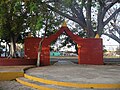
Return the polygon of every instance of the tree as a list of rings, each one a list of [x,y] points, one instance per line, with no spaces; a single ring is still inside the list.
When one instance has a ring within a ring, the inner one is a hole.
[[[36,1],[33,0],[33,2],[31,5],[31,1],[27,1],[28,6],[30,2],[30,8],[31,6],[30,10],[30,14],[27,22],[28,26],[30,26],[31,33],[32,33],[35,38],[36,36],[36,32],[39,32],[41,28],[44,32],[42,36],[45,37],[46,35],[46,37],[54,33],[58,28],[58,24],[59,26],[61,22],[63,22],[62,16],[58,15],[60,14],[55,14],[54,12],[49,10],[46,6],[39,4],[40,0],[36,0]],[[27,12],[29,10],[28,8]],[[38,36],[39,38],[39,35]]]
[[[47,37],[51,35],[52,34],[53,34],[60,29],[59,28],[58,26],[64,21],[62,17],[60,15],[56,14],[52,11],[47,10],[49,11],[43,12],[43,17],[42,15],[43,19],[43,23],[42,21],[43,25],[42,29],[44,30],[44,33],[42,35],[43,37]]]
[[[35,0],[28,1],[30,0],[1,0],[0,3],[0,38],[6,40],[7,43],[10,43],[11,56],[13,57],[15,56],[16,48],[16,42],[20,42],[20,39],[24,39],[26,33],[31,32],[34,37],[36,37],[36,32],[38,32],[42,29],[40,28],[44,28],[45,31],[47,35],[47,32],[51,30],[48,30],[50,29],[54,30],[56,29],[55,25],[58,25],[61,21],[62,20],[61,17],[58,19],[59,15],[54,19],[54,17],[58,14],[55,14],[51,11],[46,8],[47,7],[42,7],[39,3],[38,4],[39,0],[33,1]],[[55,28],[53,29],[52,28]]]
[[[40,3],[47,6],[50,10],[54,11],[59,14],[77,23],[81,26],[84,31],[86,31],[87,37],[93,37],[97,34],[96,33],[100,35],[98,36],[101,36],[103,32],[103,30],[105,26],[106,25],[107,25],[112,18],[116,16],[115,15],[119,12],[120,12],[120,7],[115,11],[106,19],[105,18],[106,12],[113,6],[117,3],[119,3],[119,0],[46,0],[42,2],[40,2]],[[96,8],[95,12],[97,13],[97,16],[95,24],[96,25],[96,29],[94,29],[94,23],[92,21],[93,17],[92,14],[93,8]]]
[[[4,39],[5,40],[7,41],[5,42],[10,42],[10,54],[12,57],[16,57],[16,43],[20,35],[26,31],[30,26],[28,22],[28,20],[33,20],[34,17],[32,16],[36,16],[34,14],[38,13],[36,12],[35,12],[37,8],[36,7],[33,2],[26,2],[25,0],[25,2],[22,0],[1,0],[0,3],[0,38]],[[35,22],[37,21],[32,21],[32,22],[31,24],[37,23]]]
[[[10,1],[8,0],[2,1],[4,0],[0,1],[0,30],[1,28],[0,33],[1,38],[6,39],[5,40],[9,39],[8,41],[12,42],[11,43],[11,55],[14,56],[15,50],[15,43],[17,39],[18,34],[19,35],[18,33],[22,30],[22,26],[23,22],[24,21],[22,16],[20,15],[21,13],[20,9],[21,7],[21,2],[17,2],[14,0]],[[5,34],[5,38],[4,37]],[[6,38],[7,37],[9,38]]]

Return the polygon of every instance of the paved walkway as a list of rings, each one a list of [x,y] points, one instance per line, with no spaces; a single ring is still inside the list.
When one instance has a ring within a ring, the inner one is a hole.
[[[66,61],[60,61],[51,66],[42,67],[34,68],[30,69],[25,72],[29,75],[30,75],[38,77],[49,80],[53,80],[66,82],[83,83],[83,84],[86,83],[92,83],[113,84],[120,84],[120,66],[118,65],[83,65],[73,64],[72,62]]]
[[[39,67],[33,68],[26,70],[26,74],[32,76],[41,78],[45,80],[54,80],[60,82],[69,82],[73,83],[88,84],[120,84],[120,65],[81,65],[75,64],[69,61],[59,61],[53,65],[49,66]],[[0,90],[37,90],[23,85],[13,80],[14,81],[1,81],[0,84]],[[85,88],[65,87],[61,86],[57,86],[53,84],[49,86],[53,88],[58,88],[58,90],[120,90],[120,88],[116,89],[104,89],[106,88],[99,89],[95,89],[93,88],[89,89]],[[24,68],[26,68],[26,66],[15,66],[13,67],[0,67],[0,72],[5,72],[12,71],[16,72],[19,71],[23,71]],[[50,87],[48,86],[50,85],[45,85],[41,83],[40,84],[41,85]],[[34,84],[38,84],[39,83],[34,82]],[[24,76],[23,81],[25,78]],[[32,82],[34,81],[29,81]]]
[[[28,87],[19,83],[14,80],[12,81],[0,81],[0,90],[36,90],[38,89],[34,89],[30,87]]]
[[[18,78],[16,77],[20,77],[24,76],[24,69],[27,69],[34,66],[0,66],[0,81],[7,80],[12,80]]]
[[[0,66],[0,80],[1,80],[5,79],[2,77],[7,77],[7,79],[9,74],[10,76],[13,72],[13,74],[19,72],[23,72],[24,74],[24,70],[22,69],[28,69],[26,68],[35,67],[33,66]],[[19,83],[14,80],[10,81],[0,81],[0,90],[36,90],[38,89],[34,89],[23,85]],[[4,75],[4,76],[1,75],[5,74]]]
[[[3,72],[24,72],[23,69],[28,69],[26,68],[35,67],[31,65],[28,66],[0,66],[0,73]]]

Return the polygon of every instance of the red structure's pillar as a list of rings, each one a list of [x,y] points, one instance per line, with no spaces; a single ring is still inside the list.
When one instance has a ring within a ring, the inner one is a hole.
[[[24,52],[25,50],[24,54],[24,58],[27,59],[37,59],[38,51],[39,42],[41,41],[41,38],[29,37],[30,38],[26,38],[24,42],[24,48],[25,46]]]
[[[50,64],[50,47],[48,46],[49,47],[44,47],[43,45],[42,49],[40,61],[40,65],[43,66],[51,65]]]
[[[26,38],[25,41],[24,45],[25,47],[25,56],[24,54],[25,59],[37,59],[38,55],[37,57],[38,53],[39,42],[42,40],[41,38],[29,37],[30,38]],[[50,65],[50,48],[48,44],[48,42],[45,42],[42,46],[41,56],[40,57],[40,64],[41,66],[45,66]]]
[[[88,39],[81,39],[78,45],[78,55],[79,53],[78,58],[78,63],[81,64],[89,64],[98,65],[99,63],[99,65],[102,64],[103,64],[103,52],[102,43],[102,39],[93,39],[95,38],[91,39],[90,38]]]

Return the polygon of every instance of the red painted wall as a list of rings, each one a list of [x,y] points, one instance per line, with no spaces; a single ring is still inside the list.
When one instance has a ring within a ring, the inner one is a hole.
[[[35,59],[29,59],[15,58],[10,58],[12,59],[4,58],[0,58],[0,66],[12,66],[25,65],[36,65],[36,61],[38,60]]]
[[[25,47],[25,56],[23,56],[27,59],[37,59],[38,55],[37,57],[38,53],[38,49],[39,43],[42,39],[41,38],[29,37],[31,38],[26,38],[25,41],[24,45]],[[48,40],[45,39],[45,43],[44,41],[41,53],[40,64],[42,66],[50,65],[50,47],[48,46],[49,42],[46,42]]]
[[[51,65],[50,64],[50,47],[49,46],[47,47],[42,46],[44,47],[42,47],[41,58],[40,65],[43,66]]]
[[[79,57],[78,55],[79,59],[79,64],[103,64],[103,52],[102,43],[102,39],[88,38],[90,39],[81,39],[79,43],[80,48],[79,48],[78,52],[79,50]]]
[[[25,49],[24,52],[25,50],[24,58],[29,59],[37,59],[37,56],[39,43],[41,40],[41,38],[34,38],[36,37],[32,38],[34,37],[28,37],[30,38],[26,38],[24,42],[25,42],[24,45]]]

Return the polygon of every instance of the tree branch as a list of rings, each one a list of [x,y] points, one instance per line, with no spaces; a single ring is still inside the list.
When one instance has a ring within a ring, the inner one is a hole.
[[[104,21],[104,26],[109,23],[110,20],[119,12],[120,12],[120,8],[118,8],[106,21]]]
[[[66,14],[61,11],[60,11],[53,7],[49,5],[44,3],[48,8],[57,13],[73,21],[79,24],[79,26],[80,24],[82,28],[85,28],[86,27],[84,23],[79,20],[78,18],[70,16],[71,15]]]
[[[117,32],[120,36],[120,27],[116,25],[115,26],[112,22],[111,25],[112,25],[114,30],[117,31]]]
[[[78,2],[77,4],[76,0],[74,0],[74,4],[73,7],[75,8],[76,6],[77,15],[81,22],[82,21],[85,25],[86,27],[86,23],[85,18],[83,12],[83,7],[81,8],[79,4],[78,6]]]
[[[118,2],[120,0],[112,0],[112,1],[109,5],[105,7],[106,11],[111,8],[114,4]],[[108,1],[109,3],[109,0]],[[107,3],[107,2],[106,1],[106,3]]]
[[[56,0],[48,0],[50,1],[45,1],[45,3],[49,3],[56,2]]]
[[[77,11],[74,5],[73,5],[70,7],[73,13],[75,13],[77,18],[78,18],[79,22],[80,25],[86,27],[86,24],[84,16],[82,11],[81,9],[79,14],[78,9]]]
[[[102,5],[102,8],[105,4],[103,0],[98,0],[98,1],[101,7]]]
[[[110,9],[116,2],[117,4],[118,0],[107,1],[106,4],[108,2],[112,2],[106,6],[105,1],[104,3],[101,3],[104,1],[102,0],[98,0],[101,4],[104,4],[99,6],[101,6],[101,11],[99,17],[100,15],[103,19],[105,15],[109,8]]]
[[[55,12],[59,14],[72,20],[76,22],[77,22],[79,21],[75,18],[67,14],[63,13],[60,11],[51,6],[46,4],[48,8]],[[73,18],[74,18],[74,19],[73,20]]]
[[[119,39],[116,35],[112,34],[114,33],[110,34],[105,33],[103,34],[113,39],[119,43],[120,43],[120,37]]]
[[[83,9],[83,5],[84,7],[85,5],[86,0],[82,0],[81,2],[82,4],[81,8]],[[78,6],[79,8],[79,5]]]

